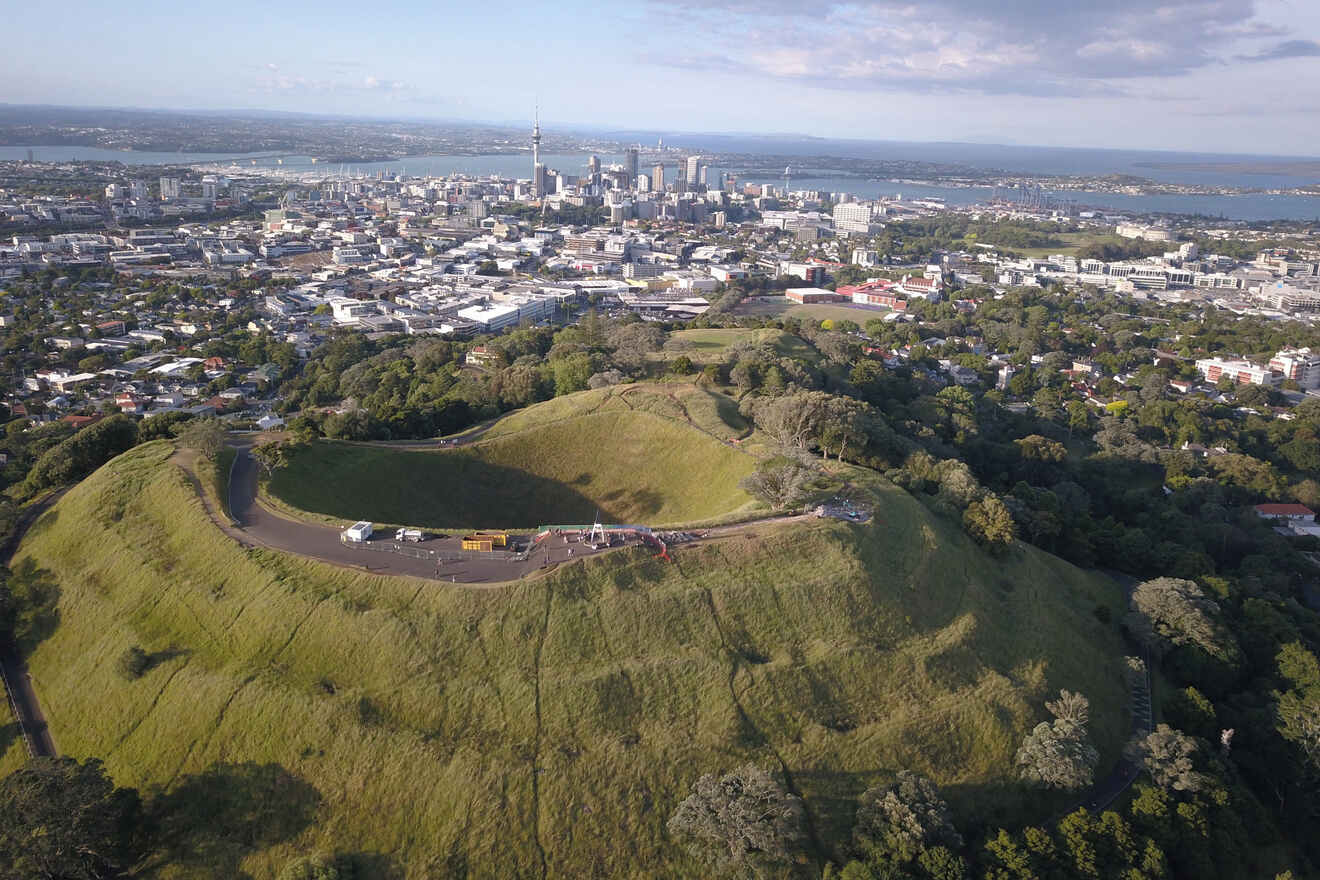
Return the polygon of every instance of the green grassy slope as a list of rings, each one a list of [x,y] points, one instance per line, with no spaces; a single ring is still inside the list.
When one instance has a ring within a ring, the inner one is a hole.
[[[320,442],[296,456],[289,467],[277,472],[269,484],[273,495],[293,507],[337,517],[453,529],[469,527],[514,528],[550,523],[591,522],[598,511],[604,520],[658,525],[712,521],[739,511],[754,511],[757,504],[737,484],[756,467],[754,459],[679,421],[684,407],[666,397],[651,395],[639,399],[646,405],[671,407],[675,412],[658,413],[624,407],[603,409],[528,426],[512,433],[505,427],[471,446],[448,450],[414,451]]]
[[[28,758],[20,727],[7,699],[0,695],[0,778],[23,765]]]
[[[181,800],[233,786],[233,803],[259,790],[266,809],[298,817],[260,835],[233,825],[238,806],[204,824],[205,846],[184,840],[154,877],[271,877],[290,855],[315,849],[388,853],[408,878],[537,876],[543,859],[548,877],[683,877],[697,874],[664,832],[664,821],[698,775],[751,762],[789,768],[827,854],[846,841],[854,795],[905,767],[925,771],[945,787],[965,831],[1023,814],[1043,819],[1060,805],[1013,782],[1011,757],[1024,731],[1044,716],[1042,701],[1062,685],[1090,695],[1094,728],[1107,762],[1116,759],[1124,728],[1119,640],[1092,613],[1097,602],[1119,604],[1117,588],[1029,547],[995,562],[899,489],[878,487],[880,518],[867,526],[822,521],[774,527],[676,551],[673,565],[633,549],[574,564],[539,580],[492,590],[457,590],[437,583],[372,576],[266,551],[244,551],[213,527],[163,441],[134,449],[94,474],[36,523],[20,549],[61,585],[60,625],[30,659],[34,677],[60,748],[73,755],[100,755],[119,783],[163,788]],[[157,654],[160,663],[137,682],[114,674],[114,659],[133,643]],[[261,789],[233,764],[278,765],[294,779]]]
[[[671,345],[661,352],[655,353],[654,360],[670,361],[683,354],[697,364],[713,363],[722,360],[728,349],[739,344],[756,344],[769,346],[784,356],[805,357],[814,361],[818,356],[814,349],[797,336],[778,329],[753,329],[707,328],[674,331],[669,339],[680,344]]]

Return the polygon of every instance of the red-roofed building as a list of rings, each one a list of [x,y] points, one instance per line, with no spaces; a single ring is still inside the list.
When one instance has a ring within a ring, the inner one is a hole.
[[[839,287],[837,291],[840,295],[858,305],[877,305],[887,307],[894,310],[906,310],[907,303],[906,298],[895,290],[895,282],[884,279],[877,279],[859,285]]]
[[[942,288],[941,280],[906,275],[898,285],[899,290],[909,296],[916,296],[928,298],[935,302],[939,300]]]
[[[73,425],[77,429],[81,429],[97,422],[104,418],[103,414],[87,415],[77,415],[69,414],[59,420]]]
[[[1286,520],[1291,522],[1300,521],[1314,521],[1315,512],[1300,504],[1267,503],[1256,505],[1254,509],[1258,516],[1269,519]]]

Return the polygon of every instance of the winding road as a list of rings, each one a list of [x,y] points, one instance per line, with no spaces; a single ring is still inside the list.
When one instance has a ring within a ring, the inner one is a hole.
[[[29,673],[14,644],[6,637],[0,640],[0,673],[11,707],[18,723],[30,757],[57,757],[59,753],[52,737]],[[32,523],[64,494],[63,490],[51,495],[22,514],[9,540],[0,551],[5,565],[9,566],[23,536]]]

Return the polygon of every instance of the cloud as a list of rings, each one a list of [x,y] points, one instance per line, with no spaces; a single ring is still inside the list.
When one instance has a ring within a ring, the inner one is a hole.
[[[421,91],[403,81],[375,74],[349,78],[339,75],[332,75],[328,77],[312,77],[280,71],[274,64],[268,64],[250,86],[251,91],[273,94],[341,97],[370,95],[375,98],[393,101],[398,99],[419,100],[422,96]]]
[[[403,91],[408,88],[403,82],[395,80],[388,80],[373,75],[369,75],[363,78],[363,88],[373,91],[383,91],[390,92]]]
[[[1320,42],[1312,40],[1288,40],[1259,51],[1253,54],[1236,56],[1239,61],[1258,62],[1307,57],[1320,57]]]
[[[659,21],[706,35],[700,43],[664,41],[653,62],[675,67],[739,73],[837,89],[1000,95],[1093,97],[1134,94],[1152,79],[1178,77],[1226,63],[1243,42],[1287,35],[1289,29],[1259,17],[1257,0],[1111,0],[1103,4],[1079,4],[1058,0],[928,0],[919,6],[910,0],[825,0],[808,6],[797,0],[651,0]],[[1241,61],[1320,54],[1320,44],[1296,38]]]

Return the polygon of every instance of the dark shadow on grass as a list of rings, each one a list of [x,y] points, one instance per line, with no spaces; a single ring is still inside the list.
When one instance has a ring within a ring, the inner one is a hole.
[[[216,879],[240,877],[239,863],[251,853],[294,838],[315,823],[323,799],[318,789],[278,764],[237,763],[213,765],[201,773],[186,777],[166,792],[155,794],[147,809],[151,850],[159,864],[175,864],[197,869]]]
[[[154,652],[147,654],[147,664],[143,674],[169,661],[179,657],[188,655],[190,651],[172,646],[161,651]]]
[[[746,431],[747,426],[746,419],[739,413],[737,402],[723,395],[715,395],[715,407],[719,417],[730,430],[738,432]]]
[[[792,769],[793,778],[811,809],[822,842],[830,858],[844,862],[850,855],[851,830],[854,826],[858,799],[865,790],[879,780],[888,780],[897,772],[892,770],[874,770],[853,772]]]
[[[285,502],[300,509],[346,519],[408,524],[437,529],[530,527],[546,523],[576,524],[592,522],[597,510],[604,521],[618,521],[619,512],[581,493],[571,484],[543,477],[518,468],[492,463],[467,450],[435,452],[405,452],[318,445],[295,458],[290,466],[277,471],[270,485],[271,492]],[[332,461],[336,479],[328,482],[322,469]],[[583,473],[574,483],[591,476]]]
[[[20,725],[16,722],[0,725],[0,755],[7,753],[9,749],[21,736],[22,731]]]
[[[345,860],[352,865],[355,871],[355,877],[377,880],[403,880],[404,874],[402,866],[392,857],[386,854],[374,853],[352,853],[345,856]],[[439,876],[452,877],[466,877],[466,861],[464,860],[461,871],[449,871]],[[448,860],[445,867],[449,867]]]
[[[20,516],[11,536],[10,543],[6,548],[6,553],[11,554],[16,550],[19,542],[26,537],[39,535],[48,530],[58,521],[58,511],[52,508],[41,510],[27,516]]]
[[[20,613],[14,629],[14,641],[21,657],[28,657],[39,644],[52,635],[59,624],[60,618],[58,607],[61,591],[53,575],[50,571],[38,567],[30,557],[25,557],[12,568],[9,578],[10,589]]]

